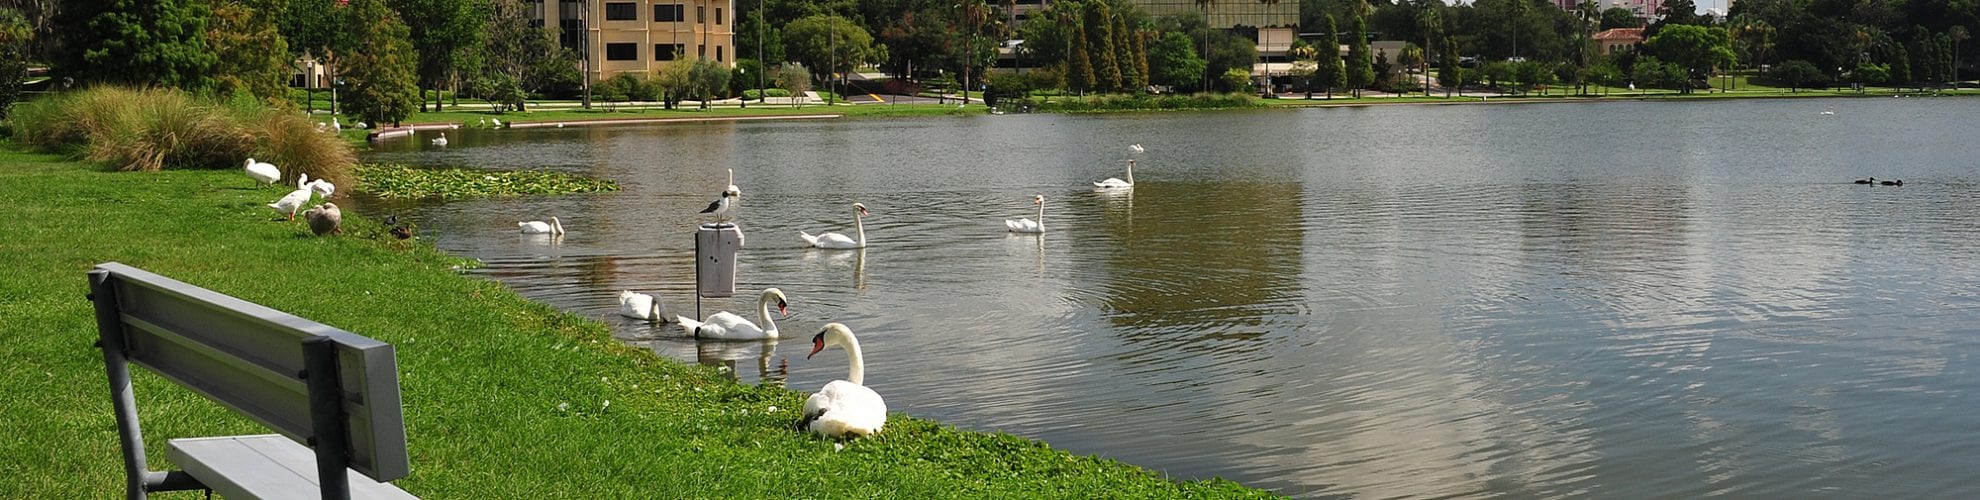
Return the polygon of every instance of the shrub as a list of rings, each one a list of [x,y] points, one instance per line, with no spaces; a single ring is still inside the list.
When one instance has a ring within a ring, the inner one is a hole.
[[[1061,98],[1043,102],[1033,102],[1029,98],[1022,101],[1041,111],[1074,112],[1107,111],[1200,109],[1237,108],[1255,107],[1259,105],[1257,100],[1246,94],[1231,93],[1227,94],[1203,94],[1183,95],[1169,94],[1156,96],[1124,94],[1111,94],[1079,98]]]
[[[334,135],[317,129],[316,122],[297,114],[260,105],[251,97],[237,98],[225,103],[209,98],[195,98],[179,90],[99,86],[22,104],[16,111],[12,131],[15,141],[43,150],[73,154],[88,160],[105,162],[123,170],[153,171],[165,168],[238,168],[247,156],[278,164],[288,177],[300,172],[336,183],[350,182],[349,168],[356,159],[349,145]]]

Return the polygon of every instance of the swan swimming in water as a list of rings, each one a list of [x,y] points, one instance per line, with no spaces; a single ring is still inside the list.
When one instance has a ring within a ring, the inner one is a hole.
[[[832,438],[847,438],[873,435],[881,431],[887,417],[884,400],[878,393],[863,385],[863,355],[858,342],[852,331],[843,324],[832,323],[827,325],[813,338],[814,346],[807,359],[815,355],[829,346],[839,346],[847,351],[849,360],[849,374],[846,380],[836,380],[829,383],[807,399],[797,428]]]
[[[449,141],[446,137],[443,131],[438,138],[432,140],[431,143],[436,146],[440,146],[443,147],[447,146]]]
[[[625,317],[658,322],[667,322],[670,318],[664,306],[655,296],[628,290],[621,292],[618,298],[619,303],[618,314]]]
[[[552,216],[547,223],[543,221],[534,221],[518,222],[519,229],[522,234],[541,234],[562,235],[566,233],[558,217]]]
[[[780,335],[769,310],[770,304],[774,302],[780,314],[788,316],[788,307],[785,295],[778,288],[768,288],[762,294],[759,300],[759,317],[763,323],[761,327],[738,315],[726,311],[715,313],[702,322],[680,316],[675,317],[688,335],[698,338],[724,340],[756,340],[776,338]]]
[[[1044,198],[1041,194],[1034,197],[1034,202],[1038,207],[1038,220],[1034,221],[1026,218],[1005,221],[1009,231],[1019,233],[1043,233],[1044,231],[1042,224],[1044,210],[1043,207]]]
[[[1133,169],[1136,161],[1131,158],[1127,160],[1126,181],[1116,178],[1109,178],[1099,182],[1094,182],[1095,189],[1130,189],[1134,186],[1133,179]]]
[[[829,249],[854,249],[866,247],[866,240],[863,229],[863,217],[870,214],[864,205],[856,202],[853,206],[855,210],[855,224],[857,239],[847,237],[835,232],[829,232],[815,236],[803,231],[799,234],[808,246]]]

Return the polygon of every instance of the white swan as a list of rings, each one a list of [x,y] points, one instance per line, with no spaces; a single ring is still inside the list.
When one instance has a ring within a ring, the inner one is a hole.
[[[1820,112],[1819,115],[1834,115],[1837,113],[1831,108]]]
[[[1139,143],[1133,144],[1128,147],[1131,152],[1137,154],[1146,152],[1145,150]]]
[[[498,118],[492,118],[488,118],[492,124],[494,128],[503,128],[502,122],[500,122]]]
[[[519,229],[522,234],[541,234],[562,235],[566,233],[558,217],[552,216],[548,222],[540,221],[534,221],[518,222]]]
[[[1038,221],[1024,218],[1012,220],[1004,220],[1010,232],[1027,233],[1044,233],[1042,223],[1044,210],[1043,207],[1044,197],[1042,195],[1035,195],[1034,203],[1038,205]]]
[[[274,164],[263,162],[258,162],[252,158],[248,158],[244,168],[246,175],[258,182],[265,184],[271,184],[278,181],[281,176],[281,171]]]
[[[834,232],[830,232],[814,236],[801,230],[800,235],[808,246],[830,249],[853,249],[866,247],[866,240],[863,230],[862,216],[870,215],[868,211],[861,203],[854,203],[855,213],[856,240]]]
[[[294,220],[296,213],[311,199],[312,191],[307,182],[307,174],[299,174],[297,189],[287,194],[276,202],[267,205],[279,212],[287,215],[289,220]]]
[[[1127,189],[1133,187],[1133,170],[1135,163],[1135,159],[1127,159],[1126,179],[1125,181],[1117,178],[1109,178],[1099,182],[1094,182],[1095,189]]]
[[[619,302],[618,314],[625,317],[658,322],[665,322],[670,319],[664,306],[654,295],[629,291],[622,291],[618,298]]]
[[[335,190],[335,185],[326,180],[320,178],[310,182],[308,187],[319,196],[326,199],[332,196]]]
[[[725,193],[737,198],[739,202],[740,192],[739,187],[734,184],[734,178],[733,169],[728,169],[728,184]]]
[[[724,340],[758,340],[779,337],[778,330],[769,311],[769,305],[774,301],[780,314],[788,315],[787,302],[784,294],[778,288],[768,288],[762,294],[759,301],[759,316],[763,326],[761,327],[738,315],[726,311],[715,313],[703,321],[697,321],[681,316],[675,316],[677,320],[688,335],[698,338]]]
[[[431,142],[433,145],[440,146],[444,147],[448,145],[448,140],[443,131],[438,138],[432,140]]]
[[[807,399],[798,427],[827,437],[842,438],[873,435],[881,431],[887,417],[886,408],[883,398],[871,389],[863,386],[863,356],[856,337],[844,324],[830,323],[813,338],[814,346],[807,359],[831,345],[842,346],[848,353],[850,369],[847,380],[836,380],[829,383]]]

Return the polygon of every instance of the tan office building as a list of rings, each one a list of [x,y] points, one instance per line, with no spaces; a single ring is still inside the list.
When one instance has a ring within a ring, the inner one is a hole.
[[[732,0],[691,0],[565,1],[547,0],[537,12],[540,18],[557,18],[563,31],[563,41],[568,46],[583,46],[582,56],[590,62],[591,77],[596,81],[627,73],[651,76],[661,67],[672,61],[696,58],[707,59],[732,68],[735,63],[734,27],[737,16]]]

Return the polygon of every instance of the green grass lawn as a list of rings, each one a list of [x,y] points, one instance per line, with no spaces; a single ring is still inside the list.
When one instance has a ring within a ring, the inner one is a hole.
[[[1174,482],[1152,471],[1105,459],[1069,454],[1017,436],[962,431],[895,413],[883,434],[835,449],[834,443],[791,430],[804,395],[787,389],[731,383],[711,369],[675,362],[613,340],[604,325],[525,300],[496,282],[461,275],[458,267],[471,264],[419,244],[383,237],[377,223],[349,215],[344,237],[312,238],[301,222],[280,220],[265,205],[287,190],[257,185],[236,171],[116,172],[0,145],[0,254],[7,257],[0,289],[0,402],[0,498],[106,498],[120,496],[124,480],[90,304],[84,299],[86,270],[101,262],[118,261],[397,345],[413,475],[396,484],[426,498],[586,498],[995,497],[999,498],[1228,497],[1269,496],[1227,481]],[[152,469],[170,468],[162,453],[169,438],[267,432],[229,411],[140,368],[135,387]],[[162,498],[200,498],[198,493],[158,494]]]

